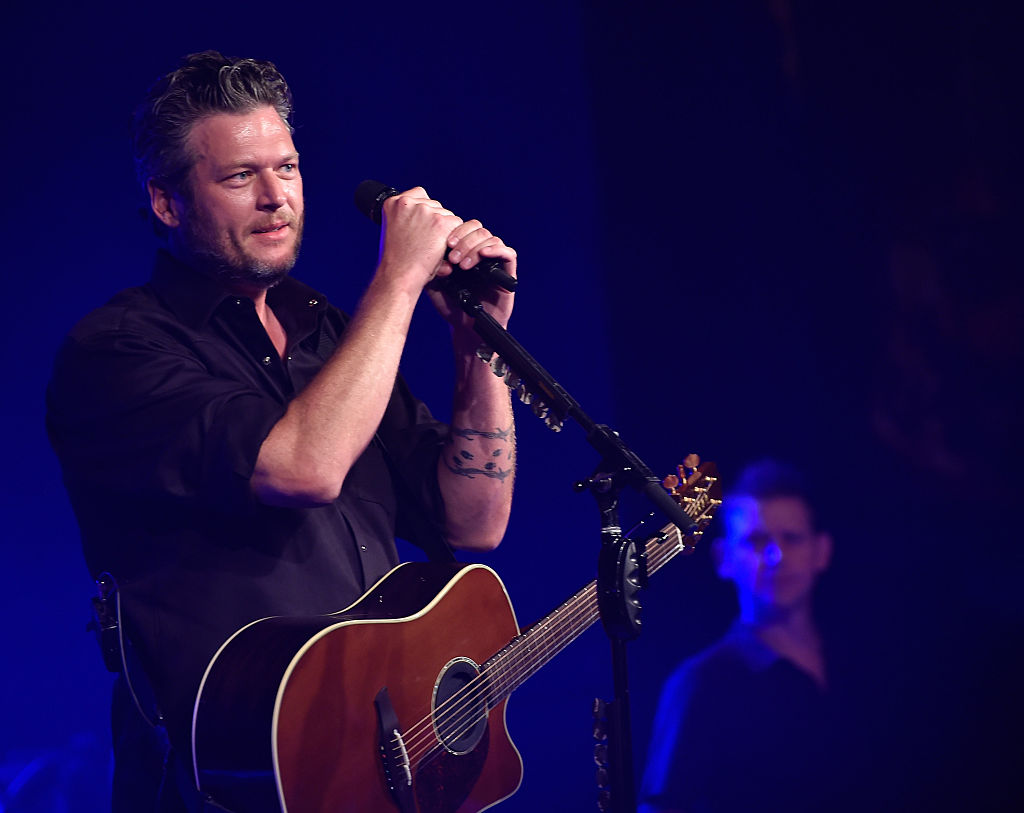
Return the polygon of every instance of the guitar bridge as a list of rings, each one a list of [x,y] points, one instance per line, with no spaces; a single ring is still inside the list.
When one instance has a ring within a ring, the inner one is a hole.
[[[376,695],[374,702],[377,711],[379,746],[385,776],[389,789],[402,813],[415,813],[415,804],[412,791],[412,772],[407,750],[399,728],[397,717],[389,697],[387,687],[383,687]]]

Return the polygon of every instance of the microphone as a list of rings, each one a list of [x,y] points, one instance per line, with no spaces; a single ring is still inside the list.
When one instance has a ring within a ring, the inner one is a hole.
[[[375,180],[365,180],[357,186],[354,195],[355,207],[379,226],[382,221],[382,207],[386,199],[399,194],[397,190]],[[452,276],[458,275],[467,282],[477,283],[482,282],[502,288],[507,291],[514,292],[517,286],[518,279],[504,272],[502,260],[484,257],[477,265],[467,271],[456,267]],[[448,249],[445,250],[445,260],[448,256]]]

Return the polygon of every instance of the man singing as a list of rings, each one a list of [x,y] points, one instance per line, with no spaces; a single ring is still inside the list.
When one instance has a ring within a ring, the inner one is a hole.
[[[262,616],[329,613],[344,608],[397,563],[396,534],[426,546],[438,530],[453,548],[492,550],[502,539],[510,511],[514,463],[514,431],[508,389],[474,355],[478,342],[468,320],[432,282],[488,258],[499,259],[514,276],[517,254],[475,220],[463,221],[418,187],[385,200],[379,264],[351,317],[328,304],[324,296],[289,276],[299,251],[305,217],[299,156],[292,139],[290,90],[272,63],[207,52],[192,55],[154,85],[135,116],[133,142],[137,173],[162,240],[149,283],[121,292],[74,327],[58,355],[48,395],[48,428],[80,527],[87,564],[94,576],[109,572],[119,588],[122,621],[164,721],[145,720],[122,676],[115,688],[113,714],[115,759],[114,810],[196,810],[200,804],[190,773],[190,715],[204,667],[231,632]],[[424,290],[451,325],[457,377],[450,428],[434,420],[397,374],[415,303]],[[514,296],[496,289],[486,294],[486,308],[503,325],[510,316]]]

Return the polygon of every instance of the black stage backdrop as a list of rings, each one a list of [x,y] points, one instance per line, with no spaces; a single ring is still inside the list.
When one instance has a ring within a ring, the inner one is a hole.
[[[838,552],[819,593],[824,624],[846,653],[870,735],[850,747],[882,810],[1005,809],[1018,804],[1023,559],[1010,524],[1020,503],[1021,367],[1024,302],[1016,241],[1021,233],[1021,99],[1014,83],[1018,27],[1001,2],[714,2],[506,2],[437,8],[424,3],[332,8],[256,2],[222,11],[217,5],[20,4],[6,12],[2,35],[8,75],[3,111],[6,343],[12,373],[3,407],[8,440],[3,490],[5,636],[0,684],[0,807],[8,811],[105,810],[109,769],[106,718],[110,679],[86,630],[90,582],[79,554],[77,532],[43,428],[43,391],[61,335],[88,309],[147,275],[154,241],[140,217],[127,146],[128,112],[150,82],[185,53],[208,48],[275,60],[294,89],[309,218],[298,276],[352,308],[373,267],[377,235],[351,205],[351,190],[365,177],[425,188],[460,214],[479,217],[520,251],[522,286],[512,330],[597,420],[612,424],[655,471],[667,473],[689,450],[717,460],[726,479],[749,459],[775,454],[805,467],[819,488]],[[507,541],[487,562],[501,574],[525,626],[593,577],[598,518],[591,500],[569,488],[597,462],[575,425],[554,436],[521,409],[518,495]],[[612,693],[606,642],[594,629],[511,699],[508,724],[526,762],[524,785],[507,810],[593,810],[590,699]],[[636,759],[642,765],[660,683],[678,661],[714,640],[731,622],[731,593],[714,577],[706,546],[651,581],[642,639],[630,646]],[[445,415],[450,374],[444,327],[423,308],[404,366],[414,389]],[[641,517],[639,500],[625,499],[624,522]]]

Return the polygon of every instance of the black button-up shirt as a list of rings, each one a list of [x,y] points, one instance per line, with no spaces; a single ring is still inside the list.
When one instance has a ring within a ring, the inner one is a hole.
[[[94,575],[109,570],[119,583],[125,621],[152,681],[176,746],[186,747],[191,706],[204,668],[220,644],[238,628],[259,617],[333,612],[345,607],[396,563],[395,534],[417,541],[440,523],[444,513],[436,482],[437,455],[447,431],[398,380],[375,441],[353,465],[338,499],[331,505],[306,509],[268,507],[255,500],[249,483],[262,442],[294,396],[313,378],[337,344],[347,319],[320,294],[291,277],[269,291],[266,299],[288,334],[284,361],[276,352],[249,299],[228,295],[218,283],[160,252],[149,284],[123,291],[77,324],[59,352],[48,394],[48,428],[80,527],[86,561]],[[397,486],[396,476],[413,485],[404,492]]]
[[[844,709],[845,689],[824,691],[807,673],[760,642],[752,630],[737,622],[729,634],[708,649],[681,664],[665,684],[658,707],[641,796],[641,810],[651,807],[704,813],[746,813],[750,811],[800,813],[870,809],[871,805],[850,795],[858,772],[852,769],[851,728]]]

